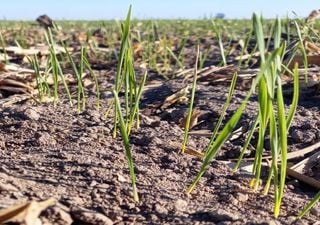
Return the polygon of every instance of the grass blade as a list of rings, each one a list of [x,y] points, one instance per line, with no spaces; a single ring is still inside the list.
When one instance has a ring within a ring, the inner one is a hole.
[[[251,90],[246,97],[240,106],[230,119],[226,124],[219,135],[217,137],[214,143],[211,145],[206,154],[202,165],[199,172],[196,177],[188,188],[187,191],[188,194],[192,192],[196,185],[199,181],[209,166],[211,162],[221,147],[229,137],[240,119],[244,110],[246,107],[248,100],[252,93],[253,88]]]
[[[134,165],[131,151],[129,142],[129,138],[127,132],[127,131],[124,120],[122,115],[120,103],[117,93],[114,89],[113,91],[115,102],[116,108],[116,112],[118,116],[119,120],[119,127],[120,131],[123,141],[125,149],[125,153],[127,158],[128,165],[130,173],[131,180],[133,192],[133,197],[136,202],[139,202],[139,198],[136,186],[136,178],[134,170]]]
[[[302,218],[308,211],[309,213],[309,211],[320,199],[320,190],[316,195],[307,205],[303,210],[299,213],[298,218]]]
[[[200,52],[199,44],[197,47],[196,63],[195,64],[193,81],[192,88],[191,97],[189,105],[188,113],[187,118],[185,125],[184,139],[183,142],[181,152],[184,153],[187,143],[188,139],[188,135],[190,124],[191,119],[192,115],[194,100],[195,95],[197,78],[198,70],[198,64]]]

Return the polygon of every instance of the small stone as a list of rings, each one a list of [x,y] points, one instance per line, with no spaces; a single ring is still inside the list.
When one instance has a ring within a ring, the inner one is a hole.
[[[124,183],[122,182],[127,182],[127,180],[123,175],[119,174],[117,174],[117,177],[118,181]]]
[[[24,111],[24,114],[25,118],[29,119],[30,120],[35,120],[35,121],[39,120],[40,116],[38,112],[37,113],[34,109],[28,108]]]
[[[94,187],[97,186],[98,183],[94,180],[90,182],[92,183],[89,184],[90,187]]]
[[[178,199],[178,201],[177,199],[174,205],[176,211],[184,211],[186,210],[188,205],[187,201],[186,201],[182,199]]]
[[[239,202],[239,200],[232,194],[227,193],[223,193],[220,195],[220,199],[218,199],[222,202],[227,202],[233,205],[237,205]]]
[[[305,220],[301,219],[298,219],[291,224],[293,225],[307,225],[308,224]]]
[[[44,146],[55,146],[57,143],[55,139],[50,134],[46,132],[38,132],[35,134],[35,138],[36,138],[39,145]]]
[[[16,187],[11,184],[7,183],[0,183],[0,191],[13,192],[17,192],[18,190]]]
[[[168,212],[168,211],[165,207],[158,203],[154,205],[155,212],[156,212],[160,214],[167,214]]]
[[[158,219],[157,215],[153,214],[152,214],[148,216],[149,220],[152,221],[157,221]]]
[[[310,213],[315,216],[319,218],[320,218],[320,208],[314,207],[310,209]]]
[[[240,202],[245,202],[249,199],[248,194],[244,194],[240,192],[237,192],[235,195],[236,199]]]
[[[303,109],[300,113],[301,116],[312,116],[313,115],[312,112],[306,109]]]
[[[109,184],[101,183],[103,184],[98,184],[94,186],[97,188],[99,188],[99,191],[103,191],[103,192],[109,189],[110,187],[110,185]]]

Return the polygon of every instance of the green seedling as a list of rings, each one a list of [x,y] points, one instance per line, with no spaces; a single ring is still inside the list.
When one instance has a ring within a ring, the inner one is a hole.
[[[306,215],[315,204],[320,201],[320,190],[316,195],[307,205],[303,210],[299,213],[298,218],[301,218]]]
[[[210,147],[214,142],[218,133],[219,130],[226,113],[228,107],[229,107],[233,94],[236,84],[237,77],[237,73],[234,73],[229,90],[227,97],[227,98],[222,109],[222,111],[219,118],[214,130],[211,137],[209,142],[208,147],[205,152],[208,152]]]
[[[131,5],[128,11],[126,19],[122,27],[122,34],[120,50],[116,74],[115,83],[115,90],[117,94],[117,96],[120,91],[124,78],[123,71],[124,67],[125,57],[126,55],[129,56],[127,53],[129,46],[129,37],[130,29],[131,9]],[[118,121],[117,114],[115,114],[114,119],[114,127],[113,136],[116,137],[116,125]],[[126,98],[126,102],[128,101]]]
[[[78,69],[73,59],[66,46],[64,45],[63,45],[67,56],[69,61],[71,64],[74,72],[76,76],[77,82],[77,107],[78,113],[85,109],[86,101],[86,96],[85,91],[83,85],[82,79],[83,75],[83,70],[84,64],[83,66],[84,56],[84,49],[85,48],[81,47],[81,54],[80,65]]]
[[[220,54],[222,58],[222,65],[225,66],[227,65],[225,51],[224,52],[223,40],[221,34],[221,27],[213,21],[212,20],[212,24],[214,32],[215,32],[218,39],[218,42],[220,50]]]
[[[272,165],[269,176],[274,178],[274,196],[275,200],[274,213],[275,217],[279,216],[281,203],[283,196],[286,175],[287,159],[287,131],[295,111],[297,101],[296,97],[299,93],[294,93],[293,104],[287,117],[285,111],[282,90],[281,77],[282,65],[285,51],[284,50],[286,45],[280,42],[281,28],[281,21],[277,19],[274,26],[274,49],[271,54],[267,54],[265,46],[261,19],[254,14],[253,19],[253,25],[260,54],[261,65],[260,70],[255,79],[246,97],[238,109],[225,125],[217,137],[210,142],[200,171],[186,192],[190,193],[202,176],[221,147],[228,138],[238,122],[246,106],[248,100],[258,86],[258,101],[259,107],[257,119],[254,123],[252,129],[254,130],[258,125],[258,140],[253,168],[254,178],[249,185],[256,190],[260,184],[260,179],[262,164],[262,158],[264,146],[264,141],[268,127],[270,132],[270,140],[272,156]],[[253,130],[249,134],[249,140],[252,136]],[[249,142],[245,143],[244,150]],[[297,85],[294,91],[298,91]],[[295,83],[298,80],[295,77]],[[295,76],[297,73],[295,69]]]
[[[53,85],[54,87],[54,102],[57,103],[59,99],[58,87],[59,85],[59,78],[60,78],[63,84],[67,94],[71,107],[72,105],[72,98],[67,84],[65,80],[63,72],[57,57],[57,54],[55,48],[56,45],[52,35],[51,29],[49,28],[48,27],[46,34],[45,32],[45,37],[48,45],[49,47],[50,54],[49,55],[50,60],[49,61],[52,74],[54,83]]]
[[[38,95],[41,103],[43,100],[45,96],[50,96],[50,88],[46,78],[46,73],[43,75],[41,74],[39,61],[37,56],[35,55],[31,58],[32,57],[27,57],[27,59],[34,70],[35,71],[36,81],[36,86],[38,91]]]
[[[119,127],[120,131],[123,141],[129,169],[130,173],[131,180],[133,192],[133,197],[136,202],[139,202],[139,198],[137,189],[136,184],[136,178],[134,170],[134,164],[132,156],[131,147],[130,149],[129,139],[123,116],[121,110],[120,101],[118,97],[117,93],[114,89],[113,92],[115,100],[116,110],[116,114],[118,115],[119,121]]]
[[[198,71],[198,67],[200,51],[199,44],[197,47],[196,63],[195,61],[194,74],[193,79],[191,96],[188,111],[188,113],[185,125],[184,139],[183,140],[181,152],[184,153],[188,140],[188,135],[193,109],[194,100],[195,96],[196,86]]]

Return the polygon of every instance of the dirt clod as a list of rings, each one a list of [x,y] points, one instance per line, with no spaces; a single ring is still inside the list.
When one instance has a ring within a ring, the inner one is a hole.
[[[103,214],[92,211],[86,210],[71,210],[71,215],[75,222],[75,223],[79,224],[88,225],[112,225],[114,224],[112,220],[104,215]]]
[[[240,219],[239,215],[230,212],[222,209],[215,209],[217,210],[213,210],[201,212],[198,212],[194,215],[198,217],[199,217],[203,220],[213,222],[219,223],[217,222],[232,221],[236,221]]]

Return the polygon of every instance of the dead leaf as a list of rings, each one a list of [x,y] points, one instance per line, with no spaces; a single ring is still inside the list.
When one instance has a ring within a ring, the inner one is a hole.
[[[133,52],[135,56],[141,56],[144,49],[143,48],[143,44],[136,42],[138,43],[134,43],[133,46]]]
[[[311,42],[307,41],[304,41],[304,45],[305,49],[307,52],[307,53],[316,54],[320,54],[320,47],[319,47],[315,44]]]
[[[189,87],[187,84],[187,86],[183,88],[177,92],[167,97],[164,102],[161,106],[160,108],[163,109],[165,109],[172,105],[176,103],[184,103],[188,101],[187,95],[189,92]]]
[[[186,154],[191,155],[197,157],[201,159],[204,157],[204,153],[194,149],[190,147],[187,147],[184,152]]]
[[[21,56],[31,56],[40,54],[43,55],[49,55],[50,53],[50,51],[49,46],[39,44],[39,45],[34,46],[27,49],[22,48],[17,46],[9,46],[5,48],[6,53],[10,55]],[[59,45],[55,45],[54,48],[56,54],[65,53],[65,48]],[[71,52],[75,49],[69,47],[69,48],[66,49],[70,52]]]
[[[192,128],[198,124],[198,119],[199,117],[202,113],[200,109],[198,108],[194,108],[192,112],[189,128],[190,129]],[[180,119],[179,122],[180,124],[178,125],[182,128],[185,128],[187,120],[188,115],[186,114],[184,118]]]
[[[184,152],[186,154],[194,156],[202,159],[204,157],[204,153],[195,149],[192,147],[187,147]],[[170,141],[168,144],[169,144],[169,146],[174,148],[180,151],[182,147],[182,144],[181,144],[177,142]]]
[[[304,65],[304,57],[300,55],[295,55],[288,67],[291,69],[293,68],[295,63],[298,63],[299,66]],[[307,58],[308,64],[320,65],[320,55],[308,55]]]
[[[11,206],[8,208],[0,210],[0,224],[11,222],[16,223],[22,223],[26,225],[34,225],[38,223],[38,218],[41,212],[47,208],[56,204],[56,200],[52,198],[49,199],[41,202],[33,201],[19,204]]]

